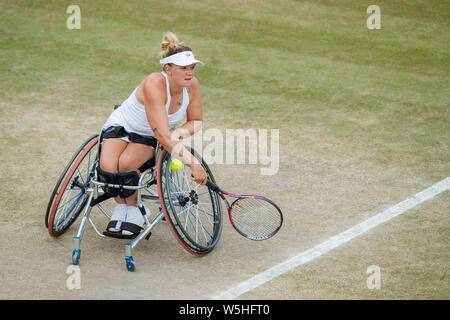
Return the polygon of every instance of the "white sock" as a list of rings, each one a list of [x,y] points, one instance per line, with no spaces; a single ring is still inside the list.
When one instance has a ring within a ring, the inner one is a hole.
[[[130,206],[127,207],[127,212],[125,221],[131,223],[138,225],[142,227],[145,221],[143,217],[141,212],[138,207]],[[134,234],[130,232],[125,230],[122,230],[122,234],[127,235],[131,235]]]
[[[117,221],[121,222],[125,221],[127,213],[127,205],[125,204],[117,204],[114,208],[112,213],[111,220],[112,221]],[[109,228],[109,231],[113,232],[117,232],[120,231],[120,223],[118,223],[115,228]]]

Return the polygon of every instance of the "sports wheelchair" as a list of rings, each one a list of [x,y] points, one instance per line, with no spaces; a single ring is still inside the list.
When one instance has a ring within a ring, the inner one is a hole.
[[[115,236],[119,238],[130,238],[131,242],[125,244],[125,261],[127,270],[134,271],[137,266],[131,252],[143,239],[150,239],[151,231],[162,219],[166,221],[175,237],[184,249],[196,256],[204,256],[213,250],[220,238],[222,230],[222,212],[221,201],[217,194],[204,185],[199,185],[191,179],[189,168],[185,166],[176,171],[171,169],[172,156],[158,142],[155,157],[149,160],[140,168],[137,183],[127,184],[127,179],[110,181],[105,181],[99,174],[99,156],[101,149],[101,134],[91,136],[80,146],[64,169],[50,197],[45,217],[45,224],[51,237],[58,237],[66,232],[80,214],[82,219],[74,240],[74,249],[72,253],[72,263],[78,266],[81,255],[81,242],[88,222],[100,237],[114,236],[106,231],[101,233],[91,217],[92,210],[95,206],[109,221],[111,217],[111,209],[107,206],[107,202],[111,208],[114,202],[113,197],[118,194],[114,190],[127,194],[137,192],[138,205],[145,221],[144,226],[138,235],[126,236]],[[185,147],[198,159],[207,173],[210,180],[215,181],[212,172],[201,156],[189,147]],[[144,209],[144,202],[149,210],[150,214]],[[153,209],[147,205],[154,205]]]

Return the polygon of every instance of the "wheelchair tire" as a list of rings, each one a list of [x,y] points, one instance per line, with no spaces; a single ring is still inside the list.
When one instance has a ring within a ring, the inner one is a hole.
[[[65,168],[56,184],[49,201],[45,217],[45,224],[51,237],[57,237],[64,233],[71,226],[85,206],[88,198],[85,189],[89,185],[94,172],[95,164],[97,161],[97,154],[98,135],[93,135],[86,140],[75,153]]]
[[[192,254],[199,256],[203,256],[209,253],[217,244],[220,238],[222,230],[222,209],[220,199],[216,193],[210,190],[205,186],[198,185],[190,179],[190,170],[184,166],[177,171],[173,171],[170,167],[172,157],[167,151],[163,150],[159,158],[157,169],[157,178],[158,192],[161,206],[166,220],[170,227],[172,232],[182,247]],[[201,161],[203,167],[212,181],[215,181],[211,171],[205,161],[191,148],[185,147]]]

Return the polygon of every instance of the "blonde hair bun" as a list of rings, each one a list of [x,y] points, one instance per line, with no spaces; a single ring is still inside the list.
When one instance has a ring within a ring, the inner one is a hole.
[[[183,43],[179,42],[178,38],[174,33],[169,31],[164,34],[161,44],[161,52],[160,54],[162,58],[169,56],[171,52],[175,51],[176,47],[183,46]]]

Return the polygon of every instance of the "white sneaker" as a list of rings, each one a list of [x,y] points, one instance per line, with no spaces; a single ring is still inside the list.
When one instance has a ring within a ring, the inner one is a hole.
[[[117,232],[121,230],[120,227],[121,222],[125,221],[127,213],[127,205],[125,204],[117,204],[114,208],[112,212],[111,221],[118,221],[115,226],[116,227],[112,227],[108,228],[108,231],[113,232]]]
[[[138,207],[130,206],[128,206],[126,215],[125,222],[134,224],[140,227],[142,227],[143,226],[145,221],[143,216],[141,212]],[[129,231],[125,230],[122,230],[122,234],[125,235],[133,235],[133,233]],[[149,210],[144,206],[145,209],[148,214]]]

